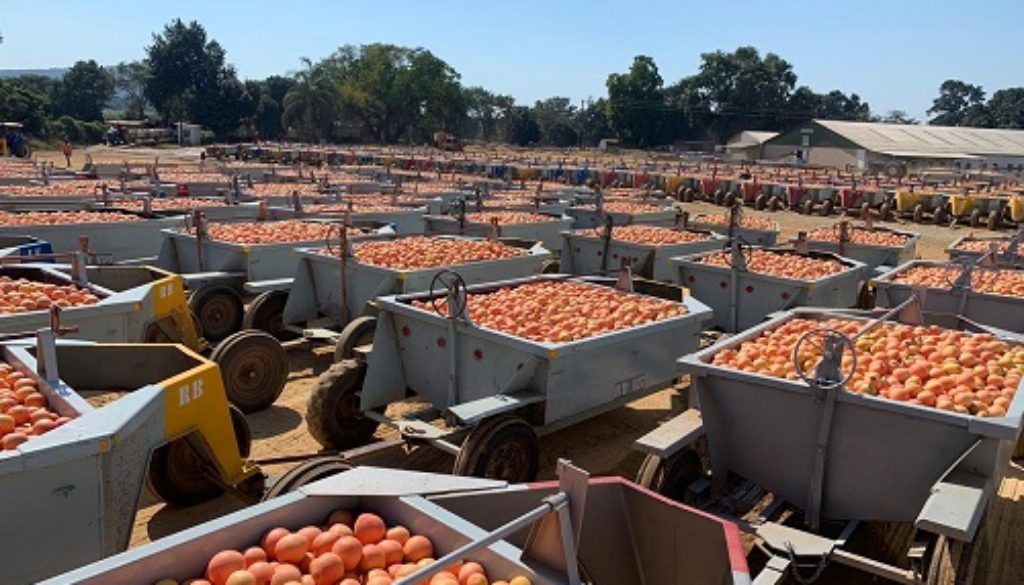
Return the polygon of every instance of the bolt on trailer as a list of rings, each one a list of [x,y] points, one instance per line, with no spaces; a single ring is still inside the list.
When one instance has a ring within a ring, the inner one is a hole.
[[[656,227],[643,224],[633,224],[626,226],[615,226],[609,216],[603,229],[562,231],[563,242],[559,268],[564,273],[581,275],[594,274],[606,274],[617,270],[623,265],[628,265],[638,277],[667,282],[674,281],[675,268],[671,262],[671,258],[720,249],[726,240],[724,236],[707,230]],[[670,241],[666,243],[653,243],[644,239],[661,235]],[[630,231],[643,230],[634,235]],[[672,243],[673,238],[681,241]]]
[[[452,564],[477,562],[494,582],[524,577],[530,585],[578,585],[604,583],[640,585],[656,574],[661,585],[685,585],[705,583],[750,584],[736,525],[661,498],[621,478],[595,478],[566,462],[558,462],[558,481],[535,484],[510,484],[499,481],[369,467],[347,468],[336,461],[321,457],[288,492],[260,504],[54,578],[43,585],[70,583],[86,585],[114,582],[136,585],[149,584],[156,575],[181,581],[204,574],[212,550],[243,550],[257,543],[261,535],[280,525],[294,531],[303,526],[322,526],[335,510],[376,512],[388,525],[401,524],[430,540],[437,559],[395,580],[396,585],[422,583]],[[619,540],[607,538],[611,530],[621,535]],[[675,547],[681,539],[694,546]]]
[[[670,205],[657,205],[645,200],[641,203],[613,201],[605,201],[599,190],[595,197],[595,205],[578,205],[570,206],[565,213],[574,220],[570,228],[577,229],[598,228],[604,225],[607,217],[611,217],[615,225],[628,225],[636,223],[666,227],[677,225],[679,211]]]
[[[260,203],[256,202],[238,202],[231,194],[223,197],[154,197],[150,194],[132,195],[115,195],[105,192],[98,200],[90,204],[89,208],[96,211],[110,210],[140,213],[145,217],[187,216],[197,211],[203,213],[206,218],[213,221],[238,220],[257,220],[261,213]]]
[[[676,290],[674,300],[657,299],[631,290],[643,288],[643,281],[632,282],[627,268],[620,276],[615,293],[628,303],[657,302],[676,315],[567,342],[538,341],[474,323],[468,307],[475,297],[555,285],[579,286],[582,291],[607,291],[613,280],[546,275],[467,287],[463,279],[450,271],[435,274],[429,292],[377,298],[378,317],[372,345],[355,348],[354,357],[335,364],[321,376],[307,406],[307,429],[322,445],[346,449],[367,443],[380,424],[396,429],[406,441],[428,445],[456,455],[454,473],[523,481],[535,478],[539,455],[537,437],[603,413],[672,384],[676,378],[671,363],[676,356],[697,347],[702,326],[710,316],[707,307]],[[430,406],[399,421],[382,415],[387,405],[405,400],[410,391]],[[431,423],[443,417],[445,429]],[[663,284],[652,289],[665,295]],[[460,446],[452,442],[465,437]]]
[[[354,253],[353,246],[360,246],[343,237],[337,249],[301,249],[292,287],[286,293],[271,291],[261,294],[250,307],[251,323],[255,328],[265,328],[283,342],[301,336],[308,340],[323,340],[335,346],[335,361],[352,358],[355,348],[372,342],[377,323],[374,299],[381,296],[428,291],[436,274],[448,269],[455,269],[468,285],[527,277],[541,272],[552,254],[538,243],[511,239],[488,238],[496,245],[518,250],[515,256],[420,268],[393,268],[360,261]],[[396,247],[428,239],[442,245],[485,241],[463,236],[422,236],[373,241],[375,247],[391,241]]]
[[[337,220],[346,215],[352,222],[363,223],[378,223],[388,225],[399,235],[414,234],[423,234],[426,230],[426,217],[428,209],[426,205],[411,207],[407,207],[396,202],[392,204],[361,206],[351,199],[338,199],[332,204],[304,204],[300,197],[294,197],[291,208],[273,207],[268,211],[273,219],[312,219]]]
[[[1014,333],[1024,333],[1024,272],[1021,268],[997,267],[988,254],[974,259],[966,257],[959,261],[941,262],[917,260],[906,263],[872,280],[878,306],[885,307],[896,306],[924,290],[920,300],[924,310],[930,313],[960,316],[974,322]]]
[[[772,494],[772,502],[751,521],[739,523],[769,556],[768,565],[779,583],[790,572],[801,582],[818,577],[830,561],[904,584],[970,582],[972,543],[986,517],[986,513],[1021,430],[1024,402],[1019,388],[1003,415],[989,418],[890,399],[848,385],[856,370],[862,336],[884,325],[931,325],[933,317],[922,312],[917,298],[890,309],[870,311],[797,309],[679,360],[679,372],[691,375],[691,408],[636,442],[635,447],[647,455],[637,483],[674,497],[712,507],[738,489],[746,494]],[[716,355],[732,350],[801,319],[822,324],[803,333],[793,348],[796,380],[740,370],[714,361]],[[845,547],[860,524],[881,523],[887,548],[908,558],[910,565],[860,556]],[[1024,340],[960,319],[939,318],[940,327],[971,333],[986,333],[1018,353]],[[847,320],[859,328],[852,337],[829,326],[830,319]],[[800,359],[801,348],[818,350],[824,357],[814,364]],[[702,470],[701,453],[709,455],[710,477]],[[794,515],[805,527],[794,527]]]
[[[687,288],[694,297],[713,309],[713,325],[728,333],[741,331],[762,322],[769,314],[799,306],[811,306],[841,308],[853,307],[857,304],[860,292],[860,283],[864,276],[864,265],[860,262],[828,253],[794,249],[770,248],[753,248],[733,239],[724,252],[708,252],[670,259],[676,267],[676,283]],[[754,270],[751,266],[755,254],[776,254],[839,263],[843,267],[839,271],[816,279],[779,276]],[[725,254],[725,266],[707,263],[712,258]]]
[[[915,259],[917,254],[917,245],[920,239],[920,233],[875,226],[870,218],[861,225],[856,225],[849,221],[842,220],[830,226],[824,226],[810,232],[799,232],[797,237],[789,241],[796,246],[802,237],[809,250],[832,253],[861,262],[870,271],[895,267]]]
[[[976,259],[986,254],[995,259],[996,265],[1004,267],[1015,267],[1024,265],[1024,246],[1022,242],[1024,238],[1024,230],[1019,230],[1012,235],[994,236],[977,236],[973,234],[964,235],[953,241],[945,250],[951,261],[960,261],[964,259]]]
[[[739,205],[733,205],[725,214],[718,216],[713,216],[706,214],[699,214],[692,216],[687,212],[683,210],[681,222],[684,228],[711,231],[722,234],[729,238],[738,238],[745,244],[756,246],[775,246],[777,241],[780,230],[777,222],[765,220],[757,217],[747,215]]]
[[[185,507],[209,500],[226,491],[247,502],[259,499],[265,479],[257,466],[247,461],[251,439],[245,418],[228,404],[217,365],[179,345],[98,344],[53,340],[67,330],[57,322],[54,329],[40,329],[35,342],[11,340],[25,335],[4,335],[0,348],[0,360],[35,382],[50,408],[68,420],[39,436],[33,436],[12,450],[0,451],[0,512],[6,520],[0,528],[0,538],[5,544],[4,583],[32,583],[127,549],[143,486],[168,504]],[[61,550],[59,554],[39,554],[46,546]],[[119,397],[108,401],[112,391]]]
[[[892,210],[897,217],[910,219],[916,223],[922,223],[930,217],[937,226],[949,222],[949,203],[950,193],[942,191],[918,189],[912,186],[907,189],[897,189],[893,196],[894,206]],[[883,214],[883,219],[886,219],[887,214]]]
[[[138,260],[155,256],[160,248],[162,239],[160,231],[184,224],[184,217],[146,218],[137,213],[84,211],[78,212],[41,212],[30,212],[0,213],[0,236],[33,236],[49,242],[53,251],[57,253],[84,252],[90,257],[90,263],[108,263]]]

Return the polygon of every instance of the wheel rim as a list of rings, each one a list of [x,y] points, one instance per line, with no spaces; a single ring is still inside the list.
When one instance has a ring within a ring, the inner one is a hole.
[[[204,463],[198,453],[183,439],[167,444],[166,477],[178,491],[191,494],[205,492],[210,486],[210,482],[204,472]]]
[[[225,336],[230,333],[237,320],[238,312],[234,300],[225,294],[215,294],[204,300],[198,314],[204,333],[208,336]]]
[[[264,331],[268,333],[277,339],[282,340],[286,340],[295,337],[295,334],[285,329],[283,321],[283,312],[287,297],[282,295],[277,295],[265,299],[258,307],[254,307],[254,314],[252,320],[253,328]]]
[[[485,478],[509,481],[522,480],[525,476],[529,475],[530,457],[528,450],[522,445],[516,442],[506,442],[495,447],[484,468],[483,474]]]
[[[246,336],[222,342],[223,347],[214,360],[219,363],[230,399],[244,411],[249,412],[275,400],[281,383],[281,363],[279,351],[264,343],[264,339]],[[267,340],[275,345],[277,341]]]

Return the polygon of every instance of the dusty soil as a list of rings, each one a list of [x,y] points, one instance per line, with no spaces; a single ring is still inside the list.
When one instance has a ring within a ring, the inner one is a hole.
[[[659,392],[633,402],[622,408],[542,439],[542,478],[551,478],[557,458],[566,457],[596,475],[617,475],[634,478],[642,459],[631,447],[634,440],[683,410],[686,402],[679,388]],[[318,374],[331,365],[329,351],[298,351],[291,354],[291,374],[285,392],[271,409],[248,417],[254,439],[252,457],[257,461],[280,457],[315,453],[320,446],[306,433],[304,419],[306,400]],[[1019,536],[1024,529],[1024,469],[1014,464],[1009,470],[988,517],[981,543],[977,583],[1024,583],[1024,563],[1019,562],[1024,542]],[[241,508],[241,504],[228,496],[188,509],[168,508],[144,495],[131,541],[132,547]],[[972,230],[897,222],[885,223],[923,234],[917,251],[922,258],[945,258],[944,249],[952,240]],[[153,155],[165,160],[195,161],[199,157],[196,150],[170,151],[159,149],[145,152],[95,147],[88,150],[97,162],[130,160],[151,162]],[[782,230],[781,244],[799,232],[839,221],[836,217],[805,216],[790,212],[759,212],[751,210],[746,213],[769,216],[779,222]],[[451,461],[443,457],[421,457],[409,463],[409,467],[443,472],[451,469]],[[821,583],[867,582],[844,571],[830,568],[823,576]],[[722,213],[723,209],[703,202],[684,205],[692,213]],[[264,470],[273,477],[285,472],[295,463],[264,464]],[[59,153],[38,153],[39,158],[64,162]],[[75,152],[74,166],[80,166],[85,159],[81,150]],[[381,431],[380,438],[389,436]]]

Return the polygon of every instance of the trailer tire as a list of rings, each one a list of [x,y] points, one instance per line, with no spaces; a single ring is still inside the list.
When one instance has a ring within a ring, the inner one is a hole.
[[[308,460],[294,467],[280,477],[271,485],[263,496],[261,501],[266,501],[291,492],[308,484],[352,469],[352,466],[337,457],[325,456]]]
[[[813,213],[814,207],[814,200],[807,200],[801,205],[799,207],[804,215],[809,215]]]
[[[934,224],[940,226],[946,224],[948,221],[948,215],[945,209],[940,208],[936,209],[933,215]]]
[[[561,273],[561,269],[560,262],[554,259],[549,259],[542,262],[540,270],[541,274],[557,274]]]
[[[879,210],[880,212],[880,219],[883,221],[887,221],[891,218],[892,206],[891,202],[887,201],[881,205]]]
[[[150,492],[171,506],[184,507],[210,500],[223,492],[223,488],[207,476],[204,469],[209,467],[204,456],[199,453],[187,437],[180,437],[153,450],[147,471],[145,483]],[[241,458],[246,459],[250,455],[252,438],[250,428],[243,414],[236,408],[229,404],[229,410],[233,431]],[[202,441],[197,435],[191,440]]]
[[[981,223],[981,210],[976,208],[971,210],[969,217],[969,225],[972,227],[979,227]]]
[[[694,201],[694,196],[695,190],[691,187],[687,187],[683,190],[682,201],[688,203]]]
[[[702,476],[702,463],[699,454],[693,448],[687,448],[673,455],[668,460],[652,455],[646,456],[638,472],[636,481],[639,485],[679,502],[684,502],[687,498],[687,489],[691,483]]]
[[[472,429],[463,443],[454,463],[453,474],[457,475],[479,477],[506,481],[510,483],[522,483],[536,480],[539,464],[539,446],[537,436],[531,425],[519,416],[511,415],[500,415],[485,420]]]
[[[998,210],[994,210],[989,213],[987,221],[986,226],[988,230],[993,231],[997,230],[1000,226],[1000,214]]]
[[[241,299],[237,292],[230,288],[222,286],[207,286],[192,292],[188,300],[188,305],[199,321],[203,337],[210,341],[219,341],[240,330],[243,322],[244,307]]]
[[[924,215],[924,208],[922,204],[918,204],[914,206],[912,213],[912,218],[915,223],[921,223],[923,219]]]
[[[979,555],[974,553],[980,548],[977,542],[967,542],[955,540],[940,534],[935,542],[926,578],[927,585],[960,585],[973,583]],[[983,528],[975,536],[976,540],[981,539]]]
[[[756,196],[754,202],[754,208],[757,210],[764,210],[767,205],[768,198],[765,194],[761,193]]]
[[[772,211],[778,211],[782,205],[780,199],[776,196],[772,196],[768,202],[768,208]]]
[[[288,341],[296,338],[297,334],[285,328],[283,322],[283,312],[288,296],[287,291],[270,291],[259,294],[244,312],[242,324],[242,329],[264,331],[280,341]]]
[[[235,333],[217,345],[210,358],[220,366],[225,388],[229,401],[245,413],[251,413],[263,410],[273,404],[283,391],[289,372],[287,355],[280,342],[264,331],[247,330]]]
[[[712,200],[714,204],[719,206],[723,205],[724,200],[725,196],[724,192],[720,189],[718,189],[714,192]]]
[[[736,202],[738,198],[736,192],[729,192],[724,195],[723,201],[725,207],[732,207]]]
[[[860,218],[863,220],[867,220],[870,215],[871,208],[869,203],[865,202],[860,207]]]
[[[824,217],[831,215],[834,205],[831,200],[826,200],[819,209],[819,214]]]
[[[315,386],[308,399],[305,418],[310,435],[325,448],[346,449],[362,446],[370,440],[379,425],[376,421],[362,415],[359,409],[359,392],[365,379],[366,365],[355,360],[348,359],[334,364],[319,377]]]
[[[338,362],[355,358],[354,349],[359,346],[369,344],[373,342],[377,322],[377,318],[372,316],[360,316],[350,321],[341,331],[335,346],[334,361]]]

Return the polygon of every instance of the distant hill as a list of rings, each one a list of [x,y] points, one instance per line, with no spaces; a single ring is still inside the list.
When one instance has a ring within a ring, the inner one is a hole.
[[[69,68],[48,68],[46,69],[0,69],[0,78],[18,77],[24,75],[35,75],[57,79],[62,78]]]

